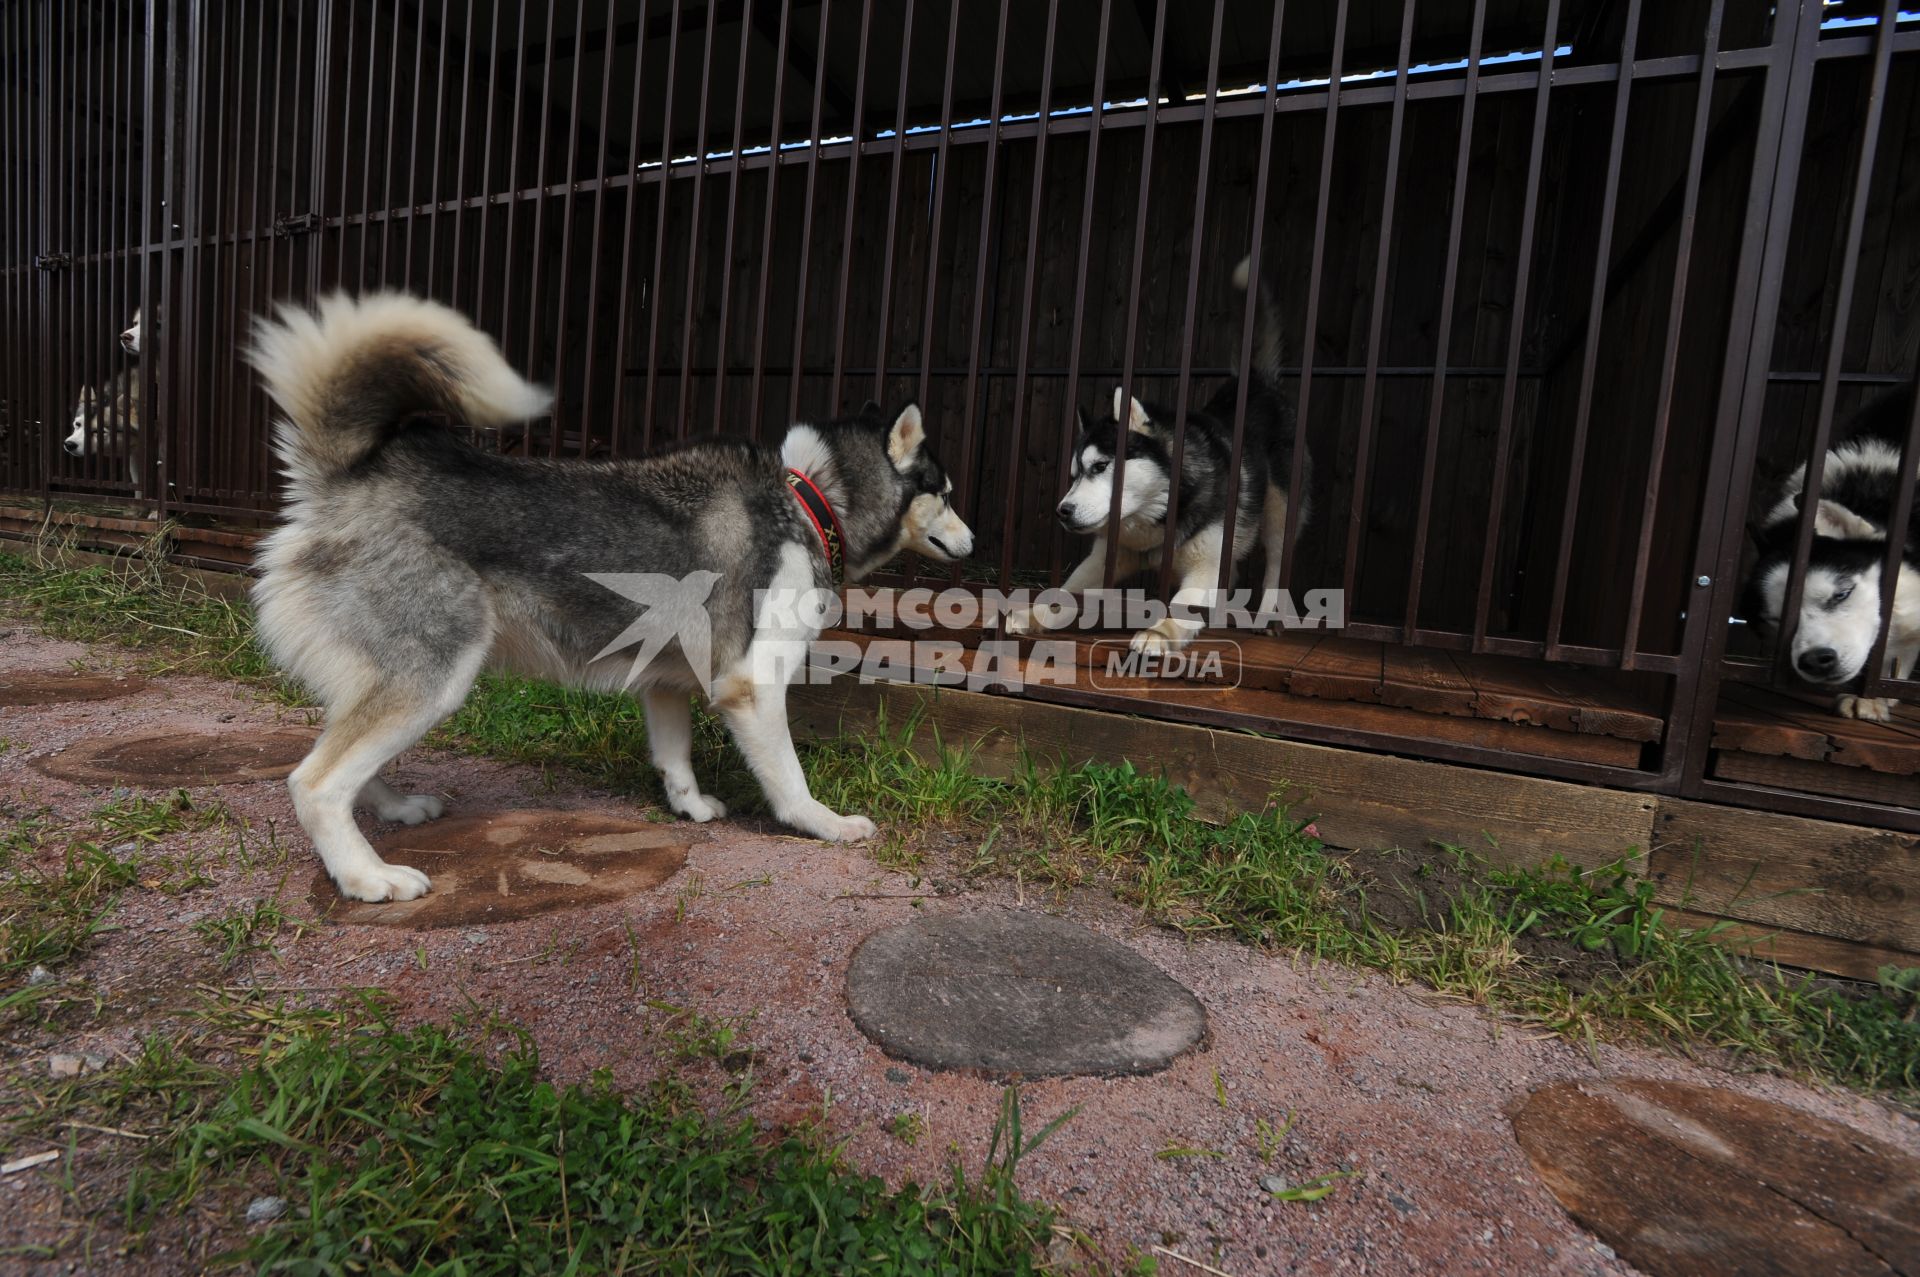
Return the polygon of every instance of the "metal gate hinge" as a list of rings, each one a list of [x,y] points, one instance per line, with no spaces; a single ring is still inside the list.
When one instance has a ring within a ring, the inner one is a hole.
[[[65,253],[38,254],[34,260],[35,267],[40,270],[49,272],[66,269],[71,266],[72,262],[70,255]]]
[[[277,237],[288,238],[301,234],[310,233],[320,228],[320,218],[318,214],[310,213],[286,214],[276,219],[274,223],[274,233]]]

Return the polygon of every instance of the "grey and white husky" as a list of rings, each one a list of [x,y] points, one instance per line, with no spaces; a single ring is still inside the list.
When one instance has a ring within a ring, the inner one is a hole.
[[[314,314],[287,308],[257,327],[251,358],[281,410],[275,445],[288,477],[287,522],[263,543],[256,597],[261,637],[273,657],[327,708],[325,732],[288,781],[298,817],[342,895],[358,900],[413,899],[431,888],[425,873],[380,859],[353,822],[356,803],[384,819],[416,823],[442,814],[438,797],[400,794],[379,778],[380,768],[460,706],[480,669],[489,665],[590,688],[641,688],[651,753],[673,810],[697,822],[725,815],[723,804],[700,790],[691,768],[691,693],[702,690],[727,725],[781,821],[819,839],[854,840],[875,832],[867,817],[838,814],[812,797],[793,745],[784,701],[819,626],[774,597],[830,589],[835,559],[854,580],[906,549],[946,562],[971,553],[973,533],[948,503],[952,485],[926,445],[920,410],[910,405],[889,420],[871,405],[854,419],[793,425],[778,449],[714,440],[651,459],[602,462],[527,460],[483,453],[459,441],[448,425],[498,426],[546,413],[551,397],[513,372],[491,340],[456,312],[413,297],[391,294],[324,300]],[[643,606],[595,579],[680,583]],[[637,626],[670,638],[644,667],[621,644]]]
[[[1071,465],[1072,481],[1056,512],[1069,532],[1094,535],[1087,555],[1062,584],[1067,591],[1084,591],[1101,585],[1110,541],[1118,539],[1117,579],[1160,564],[1171,531],[1178,587],[1174,603],[1199,610],[1213,600],[1221,574],[1227,508],[1235,507],[1232,561],[1238,564],[1259,544],[1266,552],[1263,593],[1277,588],[1286,528],[1295,430],[1294,412],[1279,386],[1282,352],[1278,315],[1270,288],[1262,279],[1256,299],[1253,367],[1246,371],[1247,406],[1237,493],[1229,491],[1234,415],[1241,379],[1228,379],[1198,411],[1189,411],[1183,443],[1176,528],[1166,526],[1172,485],[1175,424],[1173,413],[1128,397],[1123,387],[1115,387],[1111,414],[1091,422],[1081,411]],[[1133,636],[1134,650],[1171,651],[1187,646],[1202,627],[1198,621],[1171,614]],[[1043,606],[1009,613],[1007,631],[1020,634],[1056,624],[1059,615]],[[1119,433],[1128,431],[1118,529],[1109,528]],[[1249,287],[1250,262],[1243,260],[1232,274],[1236,289]],[[1304,485],[1299,524],[1304,527],[1310,513]]]
[[[1826,452],[1812,546],[1798,616],[1789,637],[1793,667],[1805,680],[1824,687],[1839,689],[1862,675],[1880,630],[1883,567],[1900,474],[1900,444],[1911,419],[1913,397],[1904,392],[1886,396],[1866,408],[1845,429],[1847,440]],[[1804,465],[1786,481],[1784,493],[1766,516],[1759,531],[1760,556],[1748,580],[1745,614],[1768,638],[1779,634],[1805,482]],[[1920,650],[1920,504],[1916,502],[1905,528],[1897,530],[1903,545],[1892,606],[1884,672],[1899,678],[1912,677]],[[1843,716],[1887,722],[1897,701],[1839,693],[1835,710]]]

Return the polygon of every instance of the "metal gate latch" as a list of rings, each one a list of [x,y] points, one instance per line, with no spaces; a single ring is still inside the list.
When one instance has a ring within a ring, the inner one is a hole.
[[[310,233],[320,228],[320,219],[318,214],[309,212],[283,215],[274,221],[274,233],[277,237],[288,238],[296,235]]]
[[[56,271],[66,269],[71,266],[72,262],[70,255],[65,253],[51,253],[47,254],[36,255],[34,262],[36,268],[43,271]]]

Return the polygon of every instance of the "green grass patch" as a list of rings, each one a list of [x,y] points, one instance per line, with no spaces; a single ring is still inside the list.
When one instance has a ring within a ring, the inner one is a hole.
[[[461,1273],[648,1271],[729,1274],[997,1274],[1037,1272],[1055,1224],[1051,1211],[1022,1197],[1013,1183],[1018,1165],[1064,1118],[1034,1134],[1022,1130],[1019,1092],[1009,1087],[985,1167],[970,1175],[955,1164],[946,1182],[897,1188],[851,1170],[814,1128],[763,1132],[745,1112],[752,1080],[736,1077],[719,1112],[707,1112],[684,1083],[668,1076],[634,1095],[620,1094],[603,1074],[577,1085],[552,1083],[528,1037],[495,1021],[463,1020],[451,1026],[398,1026],[374,994],[339,1007],[313,1010],[233,1001],[200,1011],[192,1037],[150,1041],[131,1064],[45,1095],[21,1128],[44,1136],[81,1116],[95,1129],[137,1124],[149,1135],[127,1175],[121,1211],[139,1247],[141,1227],[180,1218],[189,1205],[227,1244],[215,1263],[265,1271]],[[289,1203],[279,1221],[252,1231],[237,1226],[246,1202],[266,1194]]]

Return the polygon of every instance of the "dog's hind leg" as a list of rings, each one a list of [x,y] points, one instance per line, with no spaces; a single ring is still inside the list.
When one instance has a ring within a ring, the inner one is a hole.
[[[387,762],[411,745],[460,705],[478,671],[486,649],[480,648],[461,658],[435,688],[392,678],[375,685],[342,709],[329,713],[328,723],[316,745],[287,781],[298,818],[339,891],[348,899],[373,901],[414,899],[431,887],[428,876],[415,868],[383,862],[354,823],[352,807]]]
[[[354,802],[355,807],[372,810],[382,821],[397,821],[411,826],[440,817],[445,809],[443,801],[432,794],[403,794],[375,775],[362,787]]]
[[[653,761],[660,774],[671,810],[698,823],[726,816],[728,808],[718,799],[700,791],[691,766],[692,738],[691,702],[687,693],[665,687],[647,687],[644,694],[647,733]]]

